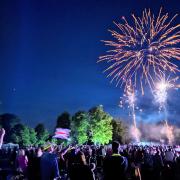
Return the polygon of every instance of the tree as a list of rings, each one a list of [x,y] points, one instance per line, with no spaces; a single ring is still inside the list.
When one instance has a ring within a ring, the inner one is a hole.
[[[58,115],[56,128],[60,128],[58,127],[62,128],[66,128],[69,129],[70,128],[71,118],[69,113],[67,112],[62,113],[59,117]]]
[[[33,128],[29,128],[30,141],[31,145],[35,145],[37,142],[37,134]]]
[[[12,129],[10,134],[11,134],[10,138],[13,143],[16,143],[20,145],[21,146],[27,146],[31,145],[30,134],[29,128],[26,126],[22,124],[19,124],[15,125]]]
[[[112,120],[113,134],[112,139],[116,141],[120,141],[119,142],[124,144],[125,143],[127,138],[126,139],[127,135],[127,128],[123,122],[119,120],[114,120],[114,119]]]
[[[10,132],[13,127],[20,122],[20,120],[17,116],[13,114],[6,113],[1,115],[0,116],[0,126],[5,129],[6,133],[6,136],[5,134],[4,140],[5,142],[9,142],[10,140],[10,134],[11,136]]]
[[[56,145],[58,144],[58,140],[55,138],[51,138],[50,142],[53,144],[57,144]]]
[[[73,116],[71,126],[71,133],[73,140],[78,142],[78,144],[83,144],[88,141],[88,135],[89,121],[88,113],[83,111],[80,111],[78,112]]]
[[[49,134],[48,131],[47,131],[42,123],[40,123],[35,127],[35,131],[37,134],[37,144],[41,145],[45,144],[47,139],[49,138]]]
[[[89,113],[90,113],[90,128],[92,135],[91,140],[92,138],[92,142],[100,144],[104,144],[102,145],[109,143],[110,140],[112,140],[112,125],[111,123],[113,118],[108,113],[104,112],[103,107],[102,105],[91,109],[90,109]]]
[[[30,135],[29,128],[26,126],[23,127],[25,128],[21,130],[20,133],[21,134],[20,139],[19,145],[22,146],[27,146],[31,145]]]
[[[21,134],[20,132],[24,129],[24,125],[19,123],[19,124],[16,125],[11,129],[10,134],[10,141],[14,143],[18,143],[17,144],[20,142]]]

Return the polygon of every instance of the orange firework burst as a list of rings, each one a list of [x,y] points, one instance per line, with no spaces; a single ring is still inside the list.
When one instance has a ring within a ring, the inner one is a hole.
[[[121,17],[124,23],[114,23],[117,27],[119,31],[109,30],[115,39],[114,41],[104,41],[105,45],[113,47],[113,49],[108,51],[109,54],[104,56],[100,56],[98,62],[105,61],[112,64],[104,71],[109,71],[109,74],[106,76],[112,78],[111,82],[115,81],[118,83],[115,85],[125,85],[125,89],[126,91],[129,81],[133,82],[133,86],[135,87],[139,84],[144,95],[143,84],[149,84],[150,88],[154,87],[154,81],[155,77],[163,72],[170,72],[175,73],[179,70],[177,65],[171,61],[176,60],[180,60],[180,49],[178,45],[180,41],[180,32],[179,30],[180,24],[173,26],[172,25],[173,20],[176,18],[177,14],[169,20],[168,13],[162,15],[162,8],[161,8],[157,17],[152,14],[150,10],[144,10],[141,18],[136,16],[132,13],[132,24],[128,23],[125,17]]]

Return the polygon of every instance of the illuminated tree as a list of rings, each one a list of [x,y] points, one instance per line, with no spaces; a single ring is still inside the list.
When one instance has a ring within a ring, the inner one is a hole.
[[[30,136],[29,128],[26,126],[22,124],[19,124],[15,125],[11,132],[11,136],[10,138],[11,142],[18,144],[21,146],[27,146],[31,145]]]
[[[31,143],[29,129],[27,126],[24,126],[22,130],[20,132],[20,140],[19,145],[23,146],[27,146],[31,145]]]
[[[35,145],[37,142],[37,134],[33,128],[29,128],[30,141],[31,145]]]
[[[89,111],[90,115],[90,122],[91,138],[92,142],[94,142],[96,144],[104,144],[102,145],[109,143],[112,139],[112,125],[111,123],[113,118],[107,113],[103,110],[103,106],[102,105],[94,108],[93,108]]]
[[[71,132],[73,140],[78,142],[78,144],[83,144],[88,141],[88,133],[87,135],[89,124],[89,120],[88,113],[86,112],[80,111],[78,112],[73,116],[71,126]]]

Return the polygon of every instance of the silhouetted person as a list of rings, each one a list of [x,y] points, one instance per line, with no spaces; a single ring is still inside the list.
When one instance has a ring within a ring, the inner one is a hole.
[[[94,176],[93,172],[89,166],[87,164],[84,153],[80,151],[79,151],[76,156],[76,162],[71,165],[69,173],[70,180],[94,180]]]
[[[41,169],[40,167],[41,157],[43,153],[41,148],[37,148],[39,149],[36,149],[35,154],[35,158],[34,156],[31,162],[31,167],[29,169],[29,180],[41,180]]]
[[[53,153],[54,150],[52,145],[50,145],[45,148],[46,152],[43,153],[40,159],[41,178],[41,180],[52,180],[59,177],[60,176],[59,172],[58,161],[56,154]]]
[[[112,144],[112,152],[113,154],[105,159],[104,162],[103,166],[104,176],[104,180],[114,180],[118,179],[122,180],[126,180],[126,173],[128,165],[128,162],[126,157],[120,155],[119,152],[120,148],[120,144],[116,141],[115,140]]]

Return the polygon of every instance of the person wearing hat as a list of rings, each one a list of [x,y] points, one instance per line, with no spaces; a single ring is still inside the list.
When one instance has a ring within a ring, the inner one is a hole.
[[[44,147],[44,151],[41,157],[40,163],[41,175],[41,179],[44,180],[49,180],[56,179],[60,177],[59,171],[58,162],[57,156],[53,153],[54,149],[53,145],[52,144],[48,144]]]

